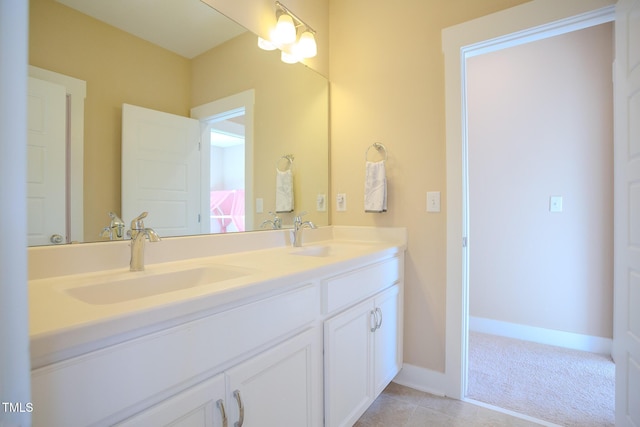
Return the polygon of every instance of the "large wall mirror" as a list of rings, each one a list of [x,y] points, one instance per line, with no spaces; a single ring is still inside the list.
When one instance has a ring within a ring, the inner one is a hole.
[[[199,174],[201,215],[211,215],[204,210],[228,194],[244,194],[244,209],[236,209],[244,218],[244,224],[232,224],[229,218],[208,218],[197,230],[173,231],[167,235],[258,230],[276,208],[277,170],[291,169],[293,176],[294,210],[289,213],[279,213],[283,226],[290,225],[295,212],[307,211],[309,219],[320,225],[328,225],[328,206],[318,204],[319,196],[328,195],[329,88],[327,79],[303,64],[283,64],[278,53],[258,49],[256,36],[199,0],[188,0],[132,2],[128,0],[30,0],[29,62],[31,66],[87,83],[84,107],[81,175],[68,172],[59,193],[66,197],[65,207],[81,211],[83,225],[72,239],[68,231],[62,241],[92,242],[110,239],[101,231],[111,222],[110,211],[120,216],[128,228],[132,213],[123,214],[123,193],[133,186],[123,161],[129,153],[123,151],[123,104],[147,111],[187,118],[194,117],[200,122],[201,144],[205,144],[206,168]],[[171,209],[161,205],[155,210],[151,208],[145,222],[150,227],[171,215]],[[181,177],[159,178],[147,174],[148,169],[137,167],[133,172],[141,182],[176,181]],[[169,143],[160,140],[168,133],[155,129],[148,134],[157,136],[143,143],[153,149]],[[82,181],[81,202],[65,196],[75,184]],[[50,216],[50,209],[34,214],[29,206],[30,219]],[[233,103],[238,100],[249,104],[246,111]],[[74,227],[67,218],[67,230]],[[51,244],[56,242],[37,242],[32,244]],[[286,156],[294,158],[290,165]]]

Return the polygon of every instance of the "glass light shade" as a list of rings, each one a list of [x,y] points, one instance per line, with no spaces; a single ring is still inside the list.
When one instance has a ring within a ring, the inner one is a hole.
[[[282,14],[278,19],[275,29],[272,34],[272,40],[274,44],[279,45],[284,45],[293,43],[296,39],[296,29],[293,20],[291,16],[287,14]]]
[[[258,37],[258,45],[261,49],[269,51],[274,50],[277,48],[274,44],[267,40],[262,38],[263,37]]]
[[[283,51],[281,53],[281,61],[290,64],[298,63],[300,58],[297,55]]]
[[[314,35],[309,31],[304,31],[301,36],[299,40],[293,48],[295,54],[302,58],[309,58],[317,56],[317,46]]]

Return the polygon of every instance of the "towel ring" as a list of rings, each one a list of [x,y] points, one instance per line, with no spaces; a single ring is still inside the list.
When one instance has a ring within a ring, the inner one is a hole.
[[[294,156],[291,154],[286,154],[288,155],[284,155],[277,160],[276,165],[276,169],[277,169],[283,172],[288,170],[292,168],[294,159]],[[280,167],[283,160],[287,162],[288,163],[284,164],[284,168]]]
[[[369,151],[371,148],[375,148],[378,152],[384,155],[384,161],[386,161],[388,157],[386,147],[381,143],[377,142],[375,143],[374,143],[368,147],[365,153],[365,161],[368,161],[368,155]]]

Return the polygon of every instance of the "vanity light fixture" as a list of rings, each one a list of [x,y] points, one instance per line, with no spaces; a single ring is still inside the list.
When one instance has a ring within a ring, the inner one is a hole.
[[[277,20],[276,27],[270,32],[270,40],[266,40],[261,37],[258,38],[258,45],[261,49],[268,50],[273,50],[277,48],[281,50],[281,60],[286,63],[295,63],[305,58],[310,58],[317,55],[317,46],[315,38],[315,31],[308,25],[281,3],[276,0],[276,16]]]
[[[258,45],[261,49],[269,51],[277,49],[277,46],[276,46],[268,40],[261,38],[263,37],[258,37]]]
[[[293,19],[289,14],[285,13],[281,13],[278,18],[276,26],[274,30],[271,34],[271,37],[274,44],[279,45],[285,45],[295,43],[297,36],[296,26],[295,25]]]

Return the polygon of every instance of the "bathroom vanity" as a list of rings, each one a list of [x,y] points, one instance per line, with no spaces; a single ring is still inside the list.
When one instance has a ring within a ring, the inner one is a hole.
[[[148,247],[146,271],[129,273],[126,262],[127,242],[86,245],[30,249],[30,279],[33,426],[248,426],[352,426],[402,367],[403,270],[406,230],[362,227],[324,227],[306,231],[303,247],[292,248],[287,230],[227,235],[167,239]],[[113,266],[123,258],[121,269]]]

